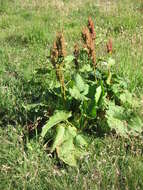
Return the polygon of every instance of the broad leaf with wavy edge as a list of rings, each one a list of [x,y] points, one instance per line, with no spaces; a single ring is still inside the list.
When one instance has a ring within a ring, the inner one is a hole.
[[[54,126],[63,121],[66,121],[69,117],[73,116],[71,114],[71,112],[68,112],[59,110],[57,111],[56,111],[54,115],[50,117],[50,118],[47,123],[46,123],[42,129],[41,137],[42,136],[44,138],[49,129],[50,129]]]

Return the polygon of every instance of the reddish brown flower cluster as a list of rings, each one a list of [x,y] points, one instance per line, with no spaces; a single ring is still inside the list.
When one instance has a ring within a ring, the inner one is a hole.
[[[65,41],[64,38],[63,33],[58,33],[55,41],[51,50],[50,54],[51,62],[53,65],[56,71],[56,73],[57,77],[61,84],[61,89],[65,99],[65,92],[64,77],[62,70],[63,66],[63,60],[66,55]]]
[[[63,33],[58,33],[55,41],[53,45],[53,48],[52,48],[50,53],[51,61],[55,68],[55,66],[58,60],[58,58],[64,58],[66,55],[65,41],[64,38]]]
[[[55,68],[56,66],[56,65],[58,58],[58,48],[57,50],[56,40],[53,44],[53,46],[50,52],[51,63],[52,63]]]
[[[93,22],[91,17],[89,17],[88,22],[88,27],[92,36],[93,40],[96,38],[96,35],[94,27],[94,22]]]
[[[57,36],[56,44],[58,52],[58,57],[63,57],[63,59],[66,55],[66,50],[64,37],[63,33],[58,33]]]
[[[96,35],[95,32],[94,28],[94,24],[91,18],[92,17],[89,17],[88,22],[88,26],[84,28],[82,32],[82,36],[84,43],[84,49],[85,47],[88,53],[89,58],[91,58],[93,63],[94,69],[96,66],[96,60],[95,49],[95,45],[94,43]]]
[[[107,52],[111,54],[113,50],[112,41],[110,38],[106,45],[107,49]]]

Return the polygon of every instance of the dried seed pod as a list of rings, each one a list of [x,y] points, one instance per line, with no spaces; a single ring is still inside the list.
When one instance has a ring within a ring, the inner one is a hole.
[[[94,27],[94,23],[91,17],[89,17],[88,20],[88,27],[90,34],[90,53],[94,68],[96,67],[96,61],[95,48],[95,44],[94,43],[96,35]]]
[[[113,49],[112,42],[111,38],[110,38],[106,45],[107,48],[107,52],[111,54]]]
[[[94,27],[94,22],[93,22],[91,17],[89,17],[88,20],[88,27],[90,32],[92,36],[93,41],[96,37],[96,35]]]
[[[57,44],[58,54],[59,58],[62,57],[64,58],[66,55],[66,50],[64,37],[63,33],[58,33],[57,35],[56,46]]]
[[[84,44],[84,48],[86,48],[89,56],[90,52],[91,40],[91,36],[89,31],[87,27],[85,27],[82,32],[82,36]]]
[[[52,65],[55,67],[58,59],[58,51],[56,43],[56,41],[55,41],[51,50],[50,51],[50,57]]]
[[[93,63],[94,67],[96,66],[96,60],[95,51],[94,40],[92,36],[92,32],[91,34],[90,31],[88,27],[85,27],[82,32],[82,36],[84,44],[84,46],[87,50],[89,58],[91,58]]]
[[[64,76],[62,71],[63,65],[64,62],[63,62],[65,55],[66,57],[65,43],[63,33],[58,33],[57,36],[50,53],[51,62],[53,65],[56,71],[57,78],[59,81],[61,85],[61,91],[63,95],[63,96],[65,100],[65,89],[64,80]]]

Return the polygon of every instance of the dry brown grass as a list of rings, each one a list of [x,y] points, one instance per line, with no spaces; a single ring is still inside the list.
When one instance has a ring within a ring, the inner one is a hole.
[[[100,9],[100,10],[104,12],[109,13],[117,11],[117,2],[119,1],[113,0],[79,0],[69,1],[68,3],[63,1],[64,0],[20,0],[20,5],[25,8],[32,9],[37,9],[45,8],[43,9],[50,7],[54,8],[61,12],[62,14],[67,15],[72,11],[74,10],[78,10],[80,8],[84,7],[87,3],[93,5],[94,5]]]

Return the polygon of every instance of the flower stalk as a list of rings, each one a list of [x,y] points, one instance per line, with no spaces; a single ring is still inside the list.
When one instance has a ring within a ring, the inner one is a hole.
[[[91,58],[93,65],[95,71],[96,67],[96,61],[95,46],[95,41],[96,35],[94,27],[94,24],[90,16],[88,19],[88,23],[87,27],[84,28],[82,32],[82,38],[84,43],[84,47],[87,51],[89,58]]]
[[[64,63],[64,59],[66,55],[66,50],[64,37],[63,33],[58,33],[56,37],[56,39],[54,43],[53,44],[53,48],[51,50],[50,54],[51,62],[54,67],[56,71],[56,74],[57,78],[59,81],[61,85],[61,91],[63,95],[64,99],[66,99],[65,89],[64,78],[63,69]]]

